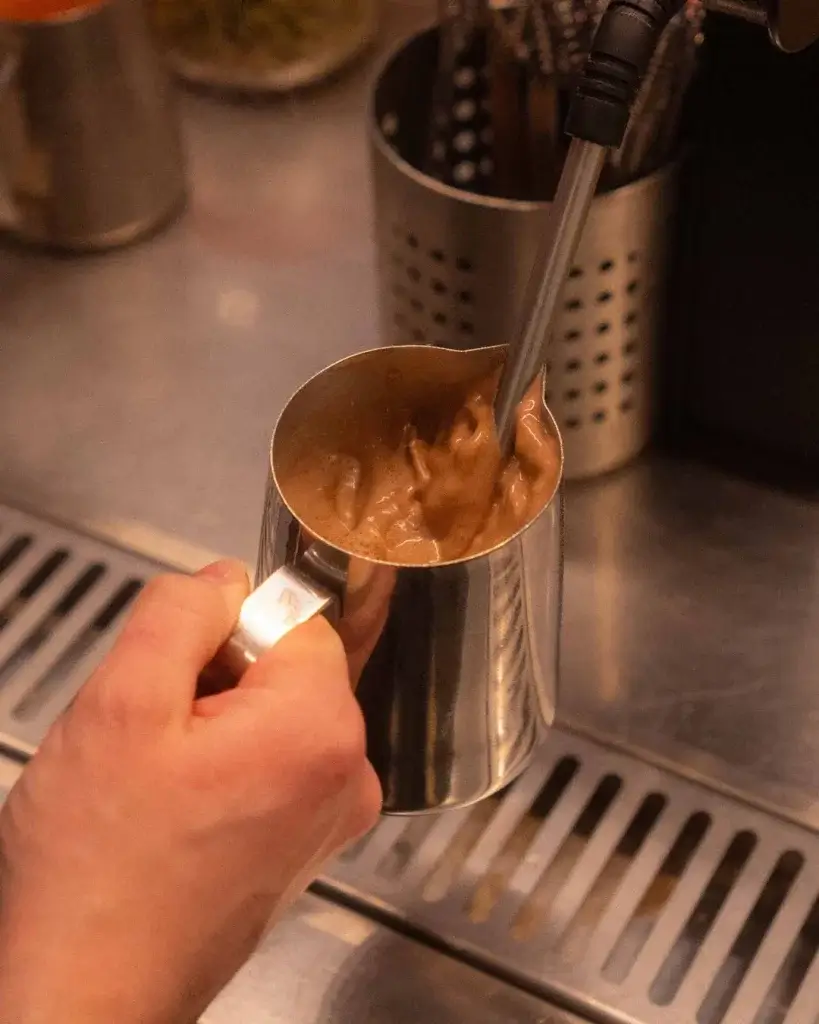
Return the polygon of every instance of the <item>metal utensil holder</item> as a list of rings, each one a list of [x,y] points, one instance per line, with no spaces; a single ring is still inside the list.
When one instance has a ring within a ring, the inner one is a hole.
[[[374,180],[380,311],[384,341],[468,348],[500,343],[513,336],[538,238],[549,229],[549,204],[500,199],[446,186],[419,171],[428,134],[428,119],[437,60],[437,30],[430,29],[410,39],[391,57],[375,84],[370,130]],[[564,436],[567,479],[586,478],[614,469],[639,454],[651,434],[659,308],[662,301],[667,232],[674,177],[671,167],[596,198],[563,298],[563,308],[553,336],[547,368],[547,399]],[[474,117],[480,104],[462,102],[461,113]],[[488,160],[486,127],[479,159]]]

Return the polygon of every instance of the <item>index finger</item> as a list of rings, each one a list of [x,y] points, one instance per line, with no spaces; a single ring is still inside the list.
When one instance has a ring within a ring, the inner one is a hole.
[[[135,603],[132,613],[109,655],[84,688],[83,698],[99,700],[111,715],[138,715],[159,720],[189,717],[194,698],[198,676],[232,632],[249,587],[246,571],[240,562],[216,562],[194,576],[164,575],[150,581]]]

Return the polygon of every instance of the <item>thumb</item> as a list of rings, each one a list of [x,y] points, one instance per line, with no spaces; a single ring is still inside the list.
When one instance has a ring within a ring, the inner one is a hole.
[[[108,657],[86,686],[87,696],[102,698],[108,710],[117,710],[126,715],[138,715],[156,720],[185,719],[190,715],[198,676],[227,639],[235,626],[242,603],[249,590],[247,574],[241,562],[221,561],[208,566],[194,576],[162,575],[150,581],[135,603],[132,613]]]

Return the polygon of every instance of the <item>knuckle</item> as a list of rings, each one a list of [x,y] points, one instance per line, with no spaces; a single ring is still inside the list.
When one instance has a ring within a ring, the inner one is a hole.
[[[136,603],[131,622],[138,621],[143,617],[178,612],[183,612],[198,616],[207,616],[214,608],[218,608],[221,600],[218,588],[204,579],[178,574],[163,574],[152,579],[147,583]]]

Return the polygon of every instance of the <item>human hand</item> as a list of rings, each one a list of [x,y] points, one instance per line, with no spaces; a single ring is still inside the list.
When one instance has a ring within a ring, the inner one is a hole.
[[[325,621],[316,619],[295,631],[248,670],[234,690],[196,699],[196,677],[231,633],[248,586],[244,569],[233,563],[216,563],[194,577],[166,576],[149,583],[111,653],[49,735],[11,794],[0,816],[0,1014],[3,1024],[174,1024],[195,1020],[255,948],[267,924],[303,890],[331,855],[374,824],[380,805],[380,787],[366,758],[363,720],[350,688],[342,643]]]

